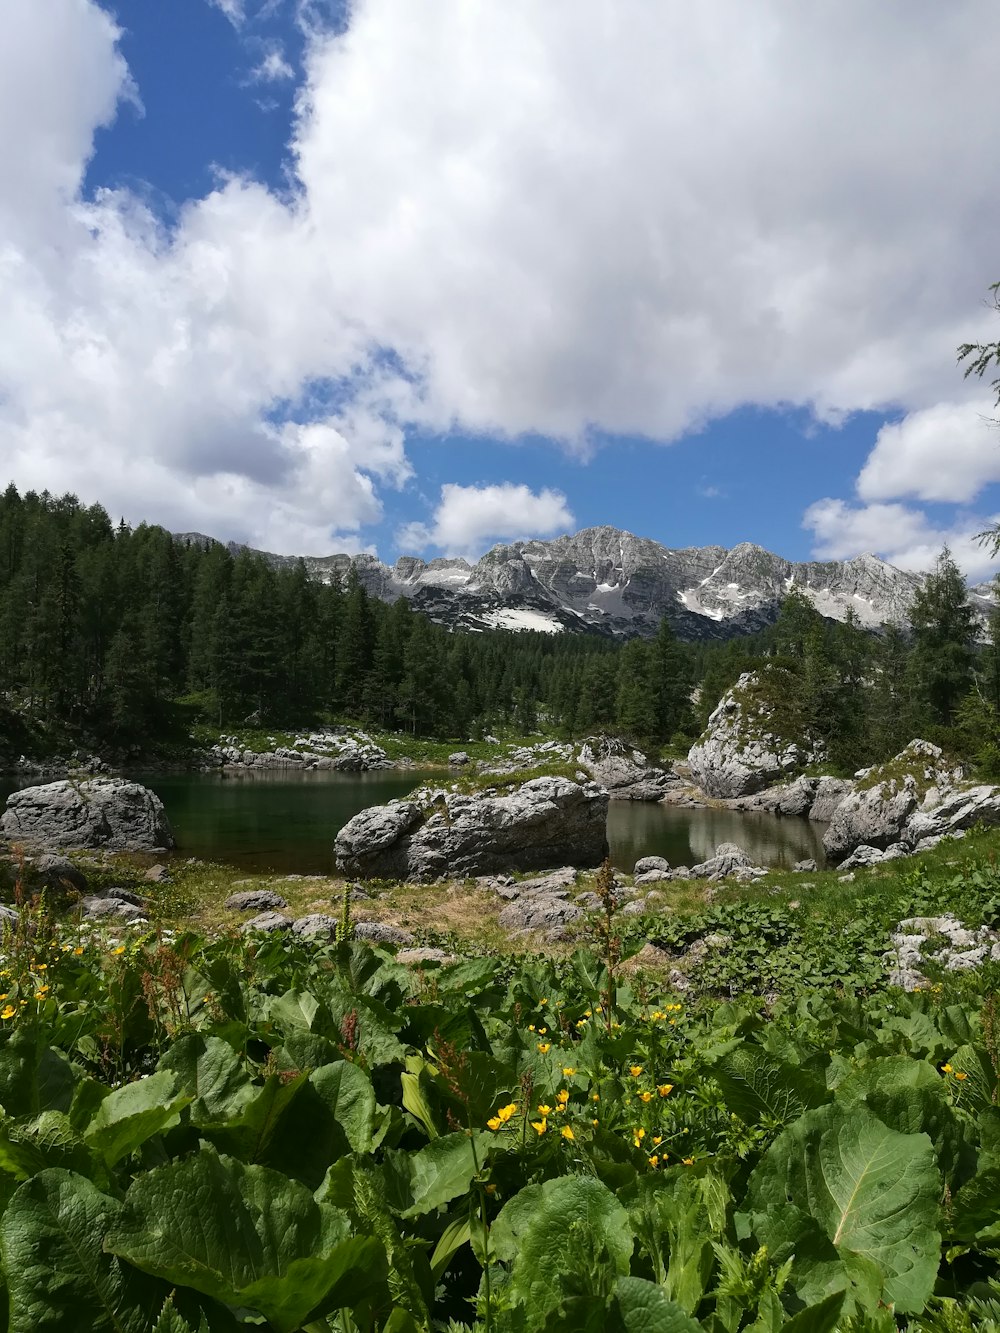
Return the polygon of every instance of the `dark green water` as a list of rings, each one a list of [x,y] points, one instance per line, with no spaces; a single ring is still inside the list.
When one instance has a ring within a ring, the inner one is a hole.
[[[281,873],[330,873],[333,868],[333,841],[338,830],[360,809],[407,795],[426,775],[396,771],[349,774],[322,772],[272,772],[218,773],[130,774],[156,792],[163,802],[177,838],[179,854],[233,864],[250,871],[275,871]],[[607,833],[615,866],[629,872],[639,856],[661,855],[674,865],[692,865],[710,858],[718,842],[733,841],[745,849],[756,864],[788,867],[809,856],[822,862],[822,827],[804,820],[712,810],[689,810],[635,802],[611,802]],[[0,803],[20,784],[0,778]]]

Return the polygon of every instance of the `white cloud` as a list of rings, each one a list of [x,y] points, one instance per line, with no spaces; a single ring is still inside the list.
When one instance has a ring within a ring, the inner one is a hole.
[[[284,53],[280,45],[276,43],[269,46],[258,63],[251,72],[249,77],[251,82],[258,83],[267,83],[284,82],[295,77],[295,70],[285,57]]]
[[[378,519],[379,489],[409,476],[402,425],[496,433],[545,432],[581,446],[592,428],[668,439],[738,404],[806,404],[825,417],[891,404],[912,414],[964,399],[953,348],[967,338],[996,336],[990,311],[976,306],[992,273],[1000,184],[988,171],[1000,101],[993,65],[1000,15],[992,0],[893,0],[793,7],[783,0],[639,3],[427,0],[354,0],[343,31],[318,23],[323,5],[299,5],[310,43],[291,161],[299,176],[281,197],[251,180],[231,179],[188,207],[168,234],[130,194],[78,195],[95,133],[132,94],[112,21],[94,0],[5,0],[0,25],[0,270],[6,315],[0,331],[0,456],[19,483],[74,488],[127,513],[315,550]],[[890,497],[882,472],[916,475],[916,427],[878,444],[864,486]],[[431,534],[456,545],[483,530],[435,519]],[[244,5],[215,0],[238,23]],[[969,445],[965,487],[978,475]]]
[[[244,0],[207,0],[212,7],[218,8],[233,25],[238,28],[242,26],[246,18]]]
[[[922,511],[897,503],[878,503],[854,507],[838,499],[826,498],[811,505],[804,515],[803,526],[812,531],[815,539],[815,555],[825,559],[849,559],[865,552],[874,552],[900,568],[916,571],[930,570],[943,546],[948,545],[959,566],[969,579],[984,578],[996,571],[997,563],[975,537],[997,518],[966,520],[948,528],[936,527]]]
[[[860,498],[870,500],[909,496],[929,501],[969,502],[990,482],[1000,481],[1000,432],[988,401],[965,403],[945,402],[907,415],[900,423],[884,425],[858,478],[857,489]]]
[[[442,486],[440,500],[430,525],[410,523],[397,534],[397,541],[403,550],[423,550],[433,546],[450,555],[461,555],[474,559],[495,542],[546,536],[573,529],[575,521],[563,493],[549,489],[534,493],[524,484],[503,483],[479,487],[448,484]]]

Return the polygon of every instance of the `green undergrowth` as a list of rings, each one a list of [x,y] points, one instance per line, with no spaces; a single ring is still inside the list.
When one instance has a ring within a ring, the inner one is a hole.
[[[14,1332],[87,1329],[89,1333],[229,1333],[246,1328],[309,1333],[883,1333],[995,1329],[1000,1306],[1000,968],[911,994],[828,985],[775,999],[691,1000],[648,972],[624,977],[613,941],[559,958],[478,956],[443,965],[403,966],[388,949],[152,929],[143,937],[78,933],[38,912],[5,939],[0,1017],[0,1326]]]

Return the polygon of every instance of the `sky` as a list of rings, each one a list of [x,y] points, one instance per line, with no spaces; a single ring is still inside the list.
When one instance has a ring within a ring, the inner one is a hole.
[[[928,569],[946,541],[971,579],[994,571],[976,535],[1000,514],[1000,412],[987,382],[962,377],[957,345],[1000,338],[988,287],[1000,277],[1000,176],[995,169],[1000,11],[994,0],[754,0],[293,0],[3,0],[0,20],[0,483],[74,494],[119,516],[300,555],[364,551],[476,557],[493,544],[610,524],[674,547],[753,541],[791,559],[846,558],[871,550],[908,569]]]

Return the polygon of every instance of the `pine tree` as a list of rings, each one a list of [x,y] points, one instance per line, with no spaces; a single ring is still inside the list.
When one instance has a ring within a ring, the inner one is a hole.
[[[912,667],[917,690],[931,722],[946,727],[952,726],[959,702],[971,687],[975,649],[976,627],[974,614],[969,604],[965,581],[946,546],[938,558],[934,570],[916,591],[910,615],[913,637]]]

